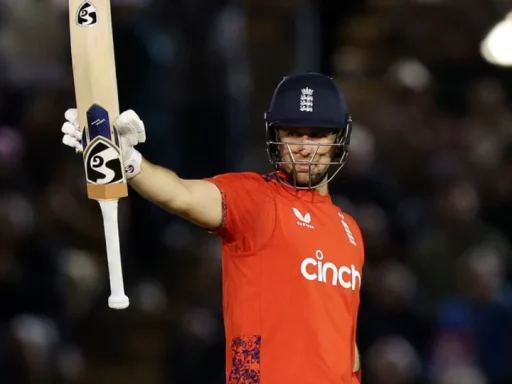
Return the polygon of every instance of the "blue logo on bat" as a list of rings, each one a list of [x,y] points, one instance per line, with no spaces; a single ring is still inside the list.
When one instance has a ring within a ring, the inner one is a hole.
[[[89,183],[99,184],[118,183],[123,181],[123,176],[122,165],[119,150],[119,139],[116,131],[114,129],[114,139],[116,146],[113,145],[108,112],[101,106],[94,104],[87,112],[87,122],[89,130],[89,142],[87,142],[87,135],[83,134],[83,144],[85,149],[84,156],[86,172],[86,178]]]

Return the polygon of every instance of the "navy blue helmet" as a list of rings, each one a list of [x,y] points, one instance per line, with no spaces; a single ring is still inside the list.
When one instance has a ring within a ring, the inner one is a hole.
[[[281,149],[287,145],[279,139],[279,128],[309,128],[315,130],[329,130],[337,134],[334,144],[327,144],[335,148],[330,162],[313,162],[313,157],[309,163],[310,167],[316,164],[329,165],[328,171],[329,176],[325,182],[329,182],[343,166],[347,159],[349,145],[352,126],[352,120],[347,108],[345,97],[338,86],[332,78],[318,73],[306,73],[287,76],[279,83],[274,92],[269,109],[265,114],[268,156],[270,161],[277,171],[285,164],[297,165],[292,157],[292,161],[283,161]],[[291,184],[286,180],[280,180],[287,184]],[[318,186],[310,184],[307,188]],[[301,188],[294,184],[295,188]]]

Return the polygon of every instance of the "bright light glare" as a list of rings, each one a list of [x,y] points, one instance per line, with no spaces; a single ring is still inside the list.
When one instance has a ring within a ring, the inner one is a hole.
[[[495,25],[482,42],[480,47],[480,51],[484,59],[488,62],[494,65],[503,66],[507,67],[512,66],[512,11],[506,17],[506,18]]]

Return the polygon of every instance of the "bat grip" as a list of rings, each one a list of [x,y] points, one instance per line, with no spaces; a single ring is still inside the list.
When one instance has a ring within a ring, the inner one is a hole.
[[[120,245],[118,223],[118,199],[110,200],[98,200],[102,212],[104,227],[108,265],[111,294],[108,300],[109,307],[115,309],[123,309],[129,307],[129,300],[124,291],[123,275],[120,250]]]

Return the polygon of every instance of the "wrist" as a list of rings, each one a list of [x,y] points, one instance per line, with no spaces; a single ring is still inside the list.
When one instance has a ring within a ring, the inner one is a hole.
[[[140,172],[142,160],[142,156],[139,151],[138,151],[132,147],[130,153],[125,153],[123,157],[125,171],[126,177],[128,180],[134,177]]]

